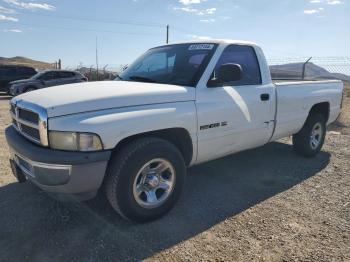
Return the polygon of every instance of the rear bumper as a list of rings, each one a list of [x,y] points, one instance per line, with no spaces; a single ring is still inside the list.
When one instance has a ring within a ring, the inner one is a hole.
[[[45,191],[61,195],[79,195],[81,199],[91,198],[96,194],[102,183],[105,174],[108,161],[110,157],[111,151],[93,152],[73,152],[54,150],[47,148],[41,147],[32,143],[19,134],[13,127],[8,127],[5,131],[7,142],[10,148],[10,159],[13,173],[20,181],[19,177],[23,176],[38,186]]]

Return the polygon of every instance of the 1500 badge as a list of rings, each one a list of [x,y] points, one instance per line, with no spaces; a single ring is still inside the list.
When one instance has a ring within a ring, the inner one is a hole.
[[[223,122],[214,123],[206,125],[200,126],[200,130],[205,130],[213,128],[216,128],[222,126],[220,127],[224,126],[227,126],[227,121],[223,121]]]

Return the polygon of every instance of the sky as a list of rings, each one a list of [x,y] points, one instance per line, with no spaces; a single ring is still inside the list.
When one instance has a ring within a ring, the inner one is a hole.
[[[255,42],[263,48],[268,58],[319,56],[350,56],[350,0],[117,0],[12,0],[0,0],[0,56],[6,57],[23,56],[42,61],[52,62],[62,58],[63,67],[76,67],[81,64],[88,66],[95,64],[95,50],[97,37],[99,66],[116,67],[121,64],[128,64],[149,48],[165,44],[166,38],[166,25],[169,25],[170,43],[202,39],[218,38],[246,40]]]

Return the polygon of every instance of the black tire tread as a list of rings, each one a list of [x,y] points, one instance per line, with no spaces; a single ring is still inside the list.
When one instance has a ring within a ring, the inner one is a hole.
[[[123,148],[117,154],[113,160],[114,163],[111,163],[107,170],[107,174],[105,182],[105,186],[106,196],[111,205],[117,212],[119,214],[124,218],[130,221],[131,219],[126,216],[121,209],[119,205],[119,200],[117,196],[117,192],[116,191],[119,186],[119,180],[121,172],[126,164],[127,165],[129,159],[136,153],[140,150],[154,143],[166,143],[171,146],[177,151],[181,154],[175,146],[167,141],[159,138],[153,137],[146,137],[144,138],[136,139],[128,144]]]
[[[297,153],[302,156],[309,158],[315,156],[321,149],[323,145],[325,136],[326,134],[326,122],[325,118],[322,114],[316,113],[311,113],[308,117],[301,130],[297,133],[293,135],[293,147],[296,152]],[[322,126],[324,133],[322,139],[322,141],[319,146],[316,150],[312,150],[309,145],[309,140],[310,132],[311,128],[318,122],[320,122]]]

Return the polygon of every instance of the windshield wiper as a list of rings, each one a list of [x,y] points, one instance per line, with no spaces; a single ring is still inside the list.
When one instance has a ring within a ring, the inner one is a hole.
[[[139,81],[144,82],[154,83],[158,82],[154,80],[153,79],[141,76],[134,75],[129,77],[130,80]]]

